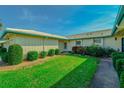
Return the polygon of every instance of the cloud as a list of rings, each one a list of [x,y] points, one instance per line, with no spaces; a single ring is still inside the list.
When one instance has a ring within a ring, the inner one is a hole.
[[[39,21],[44,22],[46,21],[50,18],[46,15],[43,15],[33,14],[30,10],[26,9],[23,9],[22,14],[20,17],[22,20],[26,20],[32,22],[37,21],[41,22]]]
[[[23,9],[22,13],[23,14],[19,17],[23,20],[33,21],[32,20],[34,17],[29,10],[25,9]]]

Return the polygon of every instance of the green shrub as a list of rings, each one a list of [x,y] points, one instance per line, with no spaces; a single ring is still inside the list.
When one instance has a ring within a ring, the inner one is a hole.
[[[54,56],[55,54],[55,50],[54,49],[50,49],[48,52],[49,57],[50,56]]]
[[[104,48],[97,45],[94,45],[86,47],[86,54],[93,56],[100,57],[110,57],[113,52],[115,52],[115,50],[111,48]]]
[[[86,52],[86,48],[81,46],[73,46],[72,48],[72,52],[76,54],[85,54]]]
[[[120,87],[123,88],[124,88],[124,70],[122,73],[121,71],[120,78]]]
[[[78,54],[81,47],[79,46],[73,46],[72,48],[72,52],[76,54]]]
[[[94,45],[85,47],[77,46],[72,47],[72,52],[76,54],[85,54],[98,57],[110,57],[113,52],[115,52],[115,50],[111,48],[104,48],[98,45]]]
[[[112,54],[113,66],[116,67],[116,63],[117,59],[123,59],[124,57],[124,53],[120,52],[113,52]]]
[[[12,44],[14,45],[10,45],[8,51],[8,63],[12,65],[15,65],[21,63],[23,59],[23,50],[21,46],[16,44]]]
[[[1,55],[6,52],[7,52],[7,49],[2,47],[0,49],[0,55]]]
[[[89,46],[86,48],[86,52],[88,55],[95,56],[97,55],[97,46],[93,45],[94,46]]]
[[[117,59],[115,66],[115,68],[119,75],[120,75],[121,71],[124,71],[124,58],[122,59]]]
[[[41,53],[41,57],[44,58],[46,57],[48,53],[46,51],[42,51]]]
[[[6,52],[2,54],[1,57],[2,61],[8,63],[8,53]]]
[[[28,52],[27,58],[29,61],[33,61],[38,59],[38,52],[36,51],[32,51]]]
[[[55,49],[55,54],[58,55],[60,54],[60,50],[59,49]]]
[[[118,52],[114,52],[113,54],[112,52],[112,56],[111,54],[113,63],[114,69],[115,67],[116,60],[118,57],[117,56]]]
[[[72,48],[72,52],[76,54],[85,54],[85,49],[87,48],[79,46],[75,46],[73,47]]]
[[[113,53],[117,51],[112,48],[105,48],[105,55],[108,57],[110,57],[112,54]]]
[[[86,52],[88,55],[100,57],[103,56],[104,53],[102,52],[104,52],[102,48],[100,46],[96,45],[91,45],[93,46],[89,46],[86,48]]]
[[[1,52],[7,52],[7,49],[5,48],[1,48]]]
[[[105,54],[106,49],[99,46],[96,48],[96,56],[99,57],[106,57],[106,52]]]

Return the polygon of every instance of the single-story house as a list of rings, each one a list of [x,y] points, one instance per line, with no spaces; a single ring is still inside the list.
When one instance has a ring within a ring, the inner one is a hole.
[[[115,23],[112,30],[112,36],[115,36],[122,39],[120,41],[121,46],[120,47],[122,52],[124,52],[124,5],[120,6],[120,8],[116,17]]]
[[[8,45],[16,44],[20,44],[23,48],[24,56],[26,56],[27,52],[35,50],[39,52],[39,53],[42,51],[47,51],[50,49],[54,49],[58,48],[62,51],[71,51],[73,46],[85,46],[98,45],[105,48],[109,47],[119,51],[124,51],[124,37],[123,39],[124,33],[124,8],[122,5],[119,10],[119,12],[116,18],[115,24],[113,28],[114,29],[107,29],[99,31],[90,32],[73,35],[67,36],[62,36],[46,33],[40,31],[30,30],[21,29],[7,28],[5,29],[4,33],[1,38],[0,43],[3,46],[7,48],[10,46]]]

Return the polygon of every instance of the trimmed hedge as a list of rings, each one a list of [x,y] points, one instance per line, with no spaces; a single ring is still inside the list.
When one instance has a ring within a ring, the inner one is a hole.
[[[60,50],[59,49],[55,49],[55,54],[58,55],[60,54]]]
[[[77,46],[73,46],[75,47],[72,47],[72,52],[76,54],[85,54],[86,52],[86,47]]]
[[[7,52],[7,49],[3,47],[3,48],[0,49],[0,50],[2,53],[5,52],[3,53]]]
[[[44,58],[49,54],[45,51],[42,51],[41,53],[41,57]]]
[[[2,55],[2,54],[7,52],[7,49],[2,47],[0,49],[0,55]]]
[[[15,65],[21,63],[23,59],[23,50],[21,46],[17,44],[12,44],[14,45],[10,45],[8,49],[8,63],[12,65]]]
[[[112,48],[105,48],[105,54],[107,57],[111,57],[112,53],[116,52],[117,51]]]
[[[101,56],[102,49],[101,51],[100,48],[101,47],[94,45],[86,47],[86,54],[93,56]],[[103,54],[103,53],[102,52],[102,54]]]
[[[76,54],[78,54],[78,49],[82,47],[75,46],[73,47],[72,48],[72,52]]]
[[[122,59],[117,59],[115,66],[116,72],[117,70],[119,77],[120,75],[120,74],[123,70],[124,72],[124,58]]]
[[[32,51],[28,52],[27,56],[27,60],[32,61],[37,60],[39,56],[38,57],[38,52],[36,51]]]
[[[121,71],[120,78],[120,87],[123,88],[124,88],[124,70],[122,73]]]
[[[76,54],[86,54],[91,56],[100,57],[110,57],[113,52],[117,52],[113,49],[111,48],[104,48],[97,45],[93,45],[91,46],[84,47],[80,46],[76,46],[72,47],[72,52]]]
[[[113,65],[117,72],[120,79],[120,87],[123,88],[124,88],[124,53],[122,52],[116,52],[112,54]]]
[[[90,46],[86,48],[86,53],[92,56],[101,57],[110,57],[113,52],[117,52],[113,49],[111,48],[104,48],[97,45],[92,45],[94,46]]]
[[[55,50],[54,49],[50,49],[48,52],[49,57],[50,56],[54,56],[55,54]]]
[[[8,53],[6,52],[2,54],[1,57],[2,61],[8,63]]]
[[[113,65],[115,69],[116,67],[116,61],[119,59],[123,59],[124,57],[124,53],[120,52],[115,52],[113,53],[112,54]]]

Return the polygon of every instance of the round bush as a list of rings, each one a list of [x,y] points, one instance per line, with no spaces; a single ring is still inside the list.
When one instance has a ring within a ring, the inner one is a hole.
[[[123,59],[124,57],[124,53],[122,52],[113,52],[112,55],[113,65],[115,69],[116,67],[116,63],[118,59]]]
[[[58,55],[60,54],[60,50],[59,49],[55,49],[55,54]]]
[[[1,55],[6,52],[7,52],[7,49],[2,47],[0,49],[0,55]]]
[[[8,63],[8,53],[6,52],[2,54],[1,57],[2,61]]]
[[[54,56],[55,54],[55,50],[54,49],[50,49],[48,52],[49,57],[50,56]]]
[[[3,47],[2,49],[1,47],[1,52],[4,53],[2,52],[7,52],[7,49]]]
[[[8,51],[8,63],[12,65],[15,65],[21,63],[23,59],[23,50],[21,46],[16,44],[12,44],[14,45],[10,45]]]
[[[48,53],[46,51],[42,51],[41,53],[41,57],[44,58],[46,57]]]
[[[123,70],[124,72],[124,58],[122,59],[117,59],[115,66],[115,68],[117,71],[120,76],[120,74]]]
[[[112,53],[116,51],[115,50],[111,48],[104,48],[100,46],[96,45],[94,45],[86,47],[86,54],[93,56],[100,57],[107,57],[111,56]]]
[[[38,52],[36,51],[32,51],[28,52],[27,58],[29,61],[33,61],[38,59]]]

